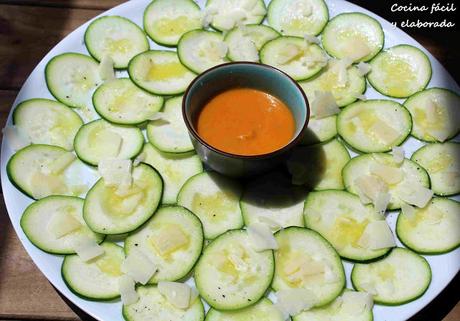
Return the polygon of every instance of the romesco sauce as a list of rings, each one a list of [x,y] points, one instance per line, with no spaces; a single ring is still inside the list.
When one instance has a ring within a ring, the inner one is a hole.
[[[266,154],[277,150],[288,144],[294,136],[295,130],[295,121],[289,108],[279,99],[274,96],[259,90],[247,88],[239,88],[225,91],[210,99],[202,109],[198,117],[196,126],[199,136],[208,144],[222,151],[233,154],[246,156]]]

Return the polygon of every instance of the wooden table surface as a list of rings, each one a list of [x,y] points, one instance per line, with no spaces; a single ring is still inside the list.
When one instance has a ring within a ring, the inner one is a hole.
[[[49,50],[70,32],[91,18],[110,8],[123,2],[119,0],[13,0],[8,1],[0,0],[0,124],[4,124],[12,104],[21,86],[34,67]],[[10,223],[2,197],[0,207],[0,320],[92,320],[88,316],[60,296],[35,266],[21,245]],[[453,282],[428,306],[414,317],[410,321],[460,321],[460,293],[459,289],[460,279],[458,275]],[[425,35],[419,31],[414,36],[453,73],[458,82],[458,50],[446,45],[445,39]]]

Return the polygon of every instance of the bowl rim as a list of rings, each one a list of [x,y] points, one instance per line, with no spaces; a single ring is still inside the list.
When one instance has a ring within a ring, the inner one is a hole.
[[[220,155],[228,157],[246,160],[253,160],[268,159],[283,154],[298,144],[302,138],[304,133],[307,128],[310,118],[310,106],[309,101],[305,93],[299,84],[290,76],[285,72],[277,68],[270,65],[254,62],[238,61],[240,62],[228,62],[209,68],[197,76],[188,86],[183,95],[182,104],[182,115],[187,128],[194,138],[207,148]],[[267,69],[275,72],[288,79],[296,88],[300,93],[303,99],[306,110],[306,115],[303,124],[298,133],[289,143],[278,149],[268,153],[253,155],[242,155],[229,153],[219,149],[209,144],[203,139],[200,136],[193,125],[187,111],[186,102],[192,88],[202,77],[218,69],[236,65],[249,65]]]

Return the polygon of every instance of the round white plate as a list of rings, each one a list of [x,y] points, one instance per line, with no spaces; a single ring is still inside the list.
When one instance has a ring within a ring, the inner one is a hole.
[[[40,270],[59,291],[87,313],[99,320],[116,321],[122,321],[121,306],[121,301],[107,302],[94,302],[81,299],[70,291],[62,280],[60,270],[63,257],[48,254],[36,248],[26,237],[20,227],[20,218],[25,208],[33,201],[20,192],[12,185],[7,176],[6,169],[7,162],[13,153],[3,141],[1,152],[1,180],[5,201],[10,218],[18,236],[26,250]],[[431,285],[425,294],[417,300],[407,304],[395,307],[375,306],[374,311],[374,321],[401,321],[406,320],[423,308],[444,289],[460,269],[460,247],[455,250],[447,254],[435,256],[425,256],[431,265],[433,275]],[[376,15],[351,3],[339,0],[327,0],[331,17],[343,12],[363,12],[375,18],[381,23],[385,33],[385,48],[400,44],[410,44],[423,50],[430,58],[433,70],[433,76],[428,87],[443,87],[459,92],[459,87],[448,73],[434,57],[417,42],[401,30],[394,27],[388,22]],[[50,51],[37,66],[28,78],[19,93],[15,101],[14,106],[23,100],[40,97],[53,99],[46,86],[44,76],[44,69],[46,64],[52,57],[65,52],[78,52],[88,54],[83,42],[84,33],[89,21],[70,34]],[[143,11],[150,1],[146,0],[133,0],[118,6],[104,13],[103,15],[119,15],[130,19],[142,27]],[[423,144],[411,137],[404,145],[408,157]],[[368,85],[365,95],[369,98],[385,98]],[[347,287],[352,287],[349,276],[353,265],[344,261],[347,277]],[[394,231],[396,219],[396,213],[389,213],[388,220]],[[151,41],[151,48],[163,48]],[[11,111],[6,124],[11,124]],[[199,0],[198,2],[203,8],[204,0]],[[125,71],[116,76],[126,75]],[[398,240],[398,247],[402,245]]]

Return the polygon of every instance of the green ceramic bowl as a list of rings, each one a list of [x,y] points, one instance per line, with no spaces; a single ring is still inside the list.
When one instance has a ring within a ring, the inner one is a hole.
[[[269,170],[287,158],[292,148],[300,142],[307,127],[310,113],[309,103],[303,91],[297,83],[285,73],[273,67],[262,64],[247,62],[234,62],[217,66],[206,71],[198,76],[189,86],[184,95],[182,110],[184,119],[196,151],[203,162],[211,169],[228,176],[235,177],[252,176]],[[200,111],[211,98],[222,92],[234,88],[251,88],[260,90],[275,96],[283,101],[290,109],[294,117],[296,128],[295,134],[289,143],[283,147],[270,153],[252,156],[237,155],[222,151],[208,144],[199,136],[195,126]]]

